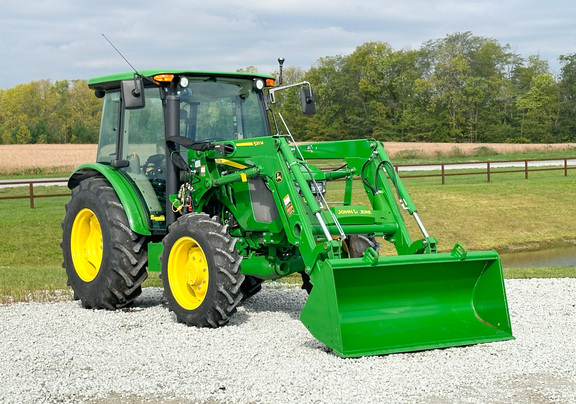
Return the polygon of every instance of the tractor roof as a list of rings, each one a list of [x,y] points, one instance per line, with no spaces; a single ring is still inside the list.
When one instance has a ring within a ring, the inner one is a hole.
[[[154,76],[162,74],[169,74],[206,77],[206,76],[223,77],[252,78],[273,79],[273,76],[265,74],[246,72],[229,72],[199,71],[175,70],[167,69],[165,70],[144,70],[137,72],[142,76],[152,79]],[[96,77],[88,80],[88,84],[91,89],[105,90],[119,88],[121,81],[134,78],[136,72],[128,72]]]

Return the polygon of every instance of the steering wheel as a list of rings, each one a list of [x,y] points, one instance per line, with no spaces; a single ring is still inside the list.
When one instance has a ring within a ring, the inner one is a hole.
[[[227,140],[222,137],[213,137],[211,138],[206,138],[196,141],[203,142],[211,142],[219,141],[223,141]]]

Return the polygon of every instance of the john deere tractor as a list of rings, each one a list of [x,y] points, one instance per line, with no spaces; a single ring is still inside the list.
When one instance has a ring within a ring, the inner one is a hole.
[[[290,87],[306,115],[315,111],[312,88],[307,82],[277,87],[272,75],[175,70],[151,70],[93,78],[87,83],[104,102],[96,162],[79,166],[68,181],[72,193],[62,225],[64,266],[75,297],[87,308],[120,309],[134,302],[149,271],[159,272],[168,306],[179,322],[198,327],[218,327],[226,324],[242,300],[260,291],[261,282],[299,273],[309,295],[300,319],[313,335],[343,358],[418,350],[512,339],[500,259],[495,251],[469,252],[459,243],[449,252],[437,252],[437,240],[428,234],[382,143],[372,139],[296,144],[282,116],[273,112],[277,92]],[[415,240],[410,237],[404,217],[416,220],[412,230],[423,234]]]

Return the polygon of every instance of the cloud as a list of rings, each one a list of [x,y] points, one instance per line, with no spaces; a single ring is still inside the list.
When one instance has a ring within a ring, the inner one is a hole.
[[[475,35],[494,38],[502,44],[510,44],[513,50],[525,57],[537,53],[557,68],[556,60],[559,55],[576,52],[576,3],[566,0],[544,3],[533,0],[486,1],[478,0],[365,0],[361,1],[337,0],[287,0],[283,1],[257,0],[246,2],[223,0],[196,2],[177,0],[168,3],[145,0],[82,2],[71,0],[31,0],[21,3],[11,1],[3,6],[0,21],[0,88],[8,88],[14,85],[44,78],[56,79],[77,79],[129,70],[129,66],[101,36],[105,33],[137,69],[158,68],[178,68],[212,70],[234,70],[252,65],[264,73],[275,71],[277,56],[286,57],[286,66],[294,65],[308,70],[320,57],[350,54],[357,46],[370,41],[388,42],[394,49],[410,48],[417,49],[427,40],[437,39],[456,32],[470,31]]]

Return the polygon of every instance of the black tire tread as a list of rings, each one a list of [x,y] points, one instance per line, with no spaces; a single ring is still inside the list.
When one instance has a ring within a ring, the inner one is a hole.
[[[220,224],[217,216],[211,217],[204,213],[193,213],[181,217],[169,227],[168,236],[163,239],[164,250],[161,257],[162,267],[161,277],[164,287],[164,294],[170,308],[175,314],[178,322],[191,326],[216,328],[227,323],[231,315],[235,313],[237,305],[241,302],[243,296],[240,289],[245,276],[240,271],[241,257],[235,247],[236,240],[228,234],[227,227]],[[193,231],[196,239],[200,242],[201,237],[208,244],[213,257],[216,271],[210,272],[209,288],[213,288],[212,299],[207,295],[204,301],[198,309],[189,311],[180,307],[173,297],[170,288],[166,269],[170,251],[175,240],[170,234]]]
[[[72,190],[72,198],[66,205],[66,216],[62,223],[63,239],[61,246],[64,258],[63,266],[68,274],[68,285],[72,287],[75,299],[80,300],[84,308],[99,309],[104,308],[112,310],[123,308],[131,304],[141,293],[141,285],[147,278],[147,264],[146,237],[133,232],[129,227],[127,217],[121,204],[113,188],[107,180],[97,177],[92,177],[80,182],[78,186]],[[69,248],[71,226],[79,210],[86,207],[96,210],[100,204],[104,208],[104,214],[97,215],[103,232],[103,237],[109,237],[108,243],[104,239],[104,247],[102,265],[96,279],[89,285],[76,276]],[[81,206],[82,200],[94,199],[94,206]]]

